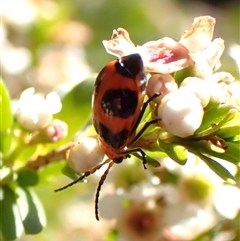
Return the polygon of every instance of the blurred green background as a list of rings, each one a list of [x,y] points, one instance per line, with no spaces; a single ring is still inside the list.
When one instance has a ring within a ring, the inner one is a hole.
[[[239,43],[239,0],[226,1],[162,0],[122,0],[118,1],[110,0],[60,0],[56,1],[46,0],[8,0],[1,2],[1,43],[1,74],[12,98],[18,98],[23,90],[31,86],[35,87],[36,91],[47,93],[55,89],[62,93],[83,79],[98,71],[110,60],[114,58],[106,53],[101,42],[105,39],[110,39],[113,29],[120,27],[127,29],[133,42],[140,45],[147,41],[154,40],[167,36],[178,40],[184,31],[190,28],[194,18],[203,15],[211,15],[217,19],[214,38],[219,37],[224,38],[226,47],[222,61],[225,71],[229,71],[235,76],[239,75],[236,64],[229,56],[228,49],[231,44]],[[83,240],[98,241],[103,240],[104,233],[111,224],[104,221],[99,222],[95,221],[93,207],[94,187],[90,188],[86,185],[77,185],[59,194],[52,191],[70,181],[61,174],[61,167],[64,163],[57,163],[42,170],[40,184],[36,189],[44,204],[48,220],[48,224],[45,230],[36,236],[23,236],[21,241],[78,241]],[[46,180],[43,176],[48,176],[49,173],[53,174],[51,179]],[[89,229],[90,225],[94,226],[94,230]],[[93,178],[93,184],[99,180]],[[80,217],[84,215],[84,220]]]
[[[231,44],[239,42],[239,4],[237,0],[227,1],[199,1],[187,0],[183,1],[163,0],[134,0],[130,1],[124,0],[119,1],[103,0],[97,1],[73,0],[69,1],[63,0],[56,1],[44,0],[9,0],[2,3],[2,24],[1,29],[3,52],[1,60],[3,78],[10,90],[12,97],[19,97],[22,90],[29,86],[34,86],[38,91],[48,92],[62,83],[74,84],[92,72],[98,72],[113,56],[106,54],[101,42],[105,39],[110,39],[113,29],[120,27],[127,29],[133,42],[140,45],[150,40],[155,40],[167,36],[178,40],[184,31],[190,28],[194,18],[201,15],[210,15],[216,18],[215,37],[220,37],[225,40],[226,48],[222,61],[223,61],[225,71],[236,72],[236,66],[233,60],[228,56],[228,49]]]

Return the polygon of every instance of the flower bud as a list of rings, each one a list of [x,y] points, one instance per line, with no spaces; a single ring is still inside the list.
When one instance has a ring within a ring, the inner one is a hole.
[[[184,88],[172,92],[164,97],[161,103],[158,108],[157,116],[161,118],[160,125],[163,129],[174,135],[181,137],[187,137],[193,135],[196,130],[198,129],[201,124],[204,112],[200,100],[190,91]]]
[[[46,127],[45,132],[47,137],[51,142],[55,142],[60,140],[66,137],[68,133],[68,127],[66,123],[62,121],[57,119],[53,119],[50,124]]]
[[[147,88],[147,94],[149,97],[149,98],[155,94],[156,93],[160,93],[161,95],[153,100],[154,102],[159,103],[160,103],[161,99],[167,94],[173,91],[178,89],[177,83],[176,83],[174,78],[171,75],[167,74],[154,74],[149,78]]]
[[[84,137],[86,138],[82,138],[80,142],[72,147],[69,152],[68,155],[68,163],[69,165],[72,169],[81,173],[85,172],[91,168],[95,166],[103,160],[104,154],[99,143],[97,138],[91,137]]]
[[[186,88],[194,93],[200,100],[203,108],[206,107],[210,100],[210,91],[211,91],[208,84],[208,81],[195,77],[188,77],[184,79],[180,86],[180,88]]]

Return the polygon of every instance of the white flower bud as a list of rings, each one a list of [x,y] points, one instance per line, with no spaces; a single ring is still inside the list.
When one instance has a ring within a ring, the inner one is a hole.
[[[203,107],[203,108],[206,107],[210,100],[210,91],[211,91],[208,84],[208,81],[195,77],[188,77],[184,79],[180,86],[180,88],[186,88],[194,93],[200,100]]]
[[[68,163],[69,165],[72,169],[81,173],[85,172],[91,168],[95,166],[101,162],[104,156],[104,154],[101,148],[97,139],[93,137],[86,137],[81,139],[81,142],[71,148],[68,154]]]
[[[154,95],[156,93],[160,93],[161,95],[153,100],[154,102],[159,103],[160,103],[161,99],[167,94],[173,91],[178,89],[177,83],[176,83],[174,78],[171,75],[167,74],[154,74],[149,78],[147,88],[147,95],[150,97]]]
[[[181,137],[187,137],[193,135],[196,130],[198,129],[201,124],[204,112],[200,100],[190,91],[184,88],[182,88],[170,93],[163,98],[161,103],[158,108],[158,115],[161,119],[160,124],[163,129],[174,135]]]

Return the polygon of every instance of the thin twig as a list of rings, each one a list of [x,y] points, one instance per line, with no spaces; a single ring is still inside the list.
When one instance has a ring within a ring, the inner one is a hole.
[[[47,154],[43,156],[38,156],[35,160],[31,160],[27,162],[26,167],[32,169],[36,170],[50,163],[55,162],[57,162],[66,159],[66,153],[69,149],[72,146],[68,146],[63,149],[56,151],[55,150],[50,152]]]

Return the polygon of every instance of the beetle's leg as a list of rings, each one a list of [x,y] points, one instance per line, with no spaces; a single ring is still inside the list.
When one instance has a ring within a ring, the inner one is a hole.
[[[61,191],[77,183],[82,180],[86,177],[94,173],[104,165],[110,162],[112,160],[108,159],[106,160],[102,163],[101,163],[98,165],[92,168],[85,172],[82,176],[77,179],[66,185],[61,188],[55,190],[55,192]]]
[[[101,177],[100,181],[99,181],[96,193],[95,200],[95,216],[98,221],[99,221],[98,206],[99,201],[99,197],[101,189],[102,186],[106,178],[111,167],[113,166],[114,162],[112,161],[110,161],[108,167],[105,171],[104,173]]]
[[[154,119],[150,121],[145,123],[143,127],[137,134],[134,138],[129,145],[130,145],[137,141],[140,137],[146,130],[150,125],[157,123],[160,119]]]
[[[139,152],[142,156],[142,162],[144,169],[148,169],[146,167],[147,162],[145,157],[146,155],[144,151],[140,148],[132,148],[130,149],[125,151],[120,154],[130,154],[135,152]]]
[[[152,100],[156,98],[160,95],[159,93],[155,93],[154,95],[150,97],[147,101],[145,101],[143,105],[139,116],[138,119],[134,125],[132,129],[132,132],[129,133],[133,134],[131,133],[134,132],[137,128],[141,120],[148,105]]]

